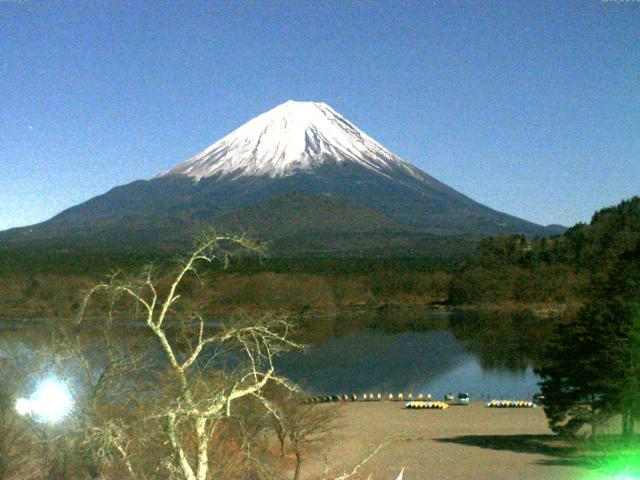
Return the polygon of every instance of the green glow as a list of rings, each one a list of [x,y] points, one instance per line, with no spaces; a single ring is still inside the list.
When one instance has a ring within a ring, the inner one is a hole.
[[[640,480],[640,450],[637,445],[633,447],[623,447],[616,450],[610,451],[603,449],[606,453],[603,457],[595,456],[593,462],[594,470],[592,474],[588,476],[586,480]]]

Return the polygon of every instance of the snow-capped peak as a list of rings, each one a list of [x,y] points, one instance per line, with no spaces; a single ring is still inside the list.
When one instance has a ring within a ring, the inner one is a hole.
[[[309,172],[325,162],[355,162],[386,177],[393,170],[399,168],[415,176],[417,169],[397,157],[326,104],[313,102],[299,102],[290,100],[256,117],[193,157],[161,175],[183,175],[199,180],[206,177],[219,176],[232,179],[243,176],[258,176],[279,177],[292,175],[298,172]]]

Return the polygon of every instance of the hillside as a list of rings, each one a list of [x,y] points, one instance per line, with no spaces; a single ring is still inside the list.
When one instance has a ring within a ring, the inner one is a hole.
[[[436,237],[463,243],[489,235],[522,234],[529,236],[546,236],[559,231],[557,226],[547,228],[489,208],[456,191],[392,153],[324,103],[287,102],[255,118],[185,162],[160,175],[121,186],[64,211],[42,224],[0,232],[0,247],[43,245],[54,248],[139,249],[151,246],[171,248],[190,242],[193,232],[208,226],[249,232],[262,239],[271,241],[276,250],[298,255],[325,252],[355,255],[412,253],[421,250]]]

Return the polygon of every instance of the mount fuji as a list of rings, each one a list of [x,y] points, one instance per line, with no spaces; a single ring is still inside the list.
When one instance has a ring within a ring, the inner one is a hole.
[[[282,254],[320,253],[383,254],[420,250],[426,245],[444,245],[451,236],[474,238],[489,235],[519,233],[531,236],[548,236],[556,231],[486,207],[442,183],[394,154],[324,103],[289,101],[251,120],[193,157],[148,180],[140,180],[118,187],[71,208],[40,224],[0,232],[0,244],[22,245],[43,244],[59,248],[84,247],[133,249],[153,245],[175,246],[190,240],[189,232],[208,225],[230,231],[242,231],[264,240],[271,240],[276,252]]]

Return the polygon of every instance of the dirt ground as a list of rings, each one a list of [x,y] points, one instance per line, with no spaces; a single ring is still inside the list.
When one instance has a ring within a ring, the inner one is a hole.
[[[359,402],[321,405],[321,408],[337,408],[340,412],[337,431],[328,451],[326,460],[335,474],[351,470],[356,463],[388,437],[404,437],[388,445],[360,470],[357,478],[367,479],[370,473],[373,480],[395,480],[402,468],[405,468],[404,480],[446,479],[451,480],[508,480],[523,479],[568,480],[586,478],[587,471],[571,458],[570,447],[554,436],[548,428],[542,408],[528,409],[490,409],[481,402],[473,402],[468,406],[453,406],[445,410],[406,410],[401,402]],[[315,458],[305,465],[302,476],[306,479],[318,478],[325,460]]]

